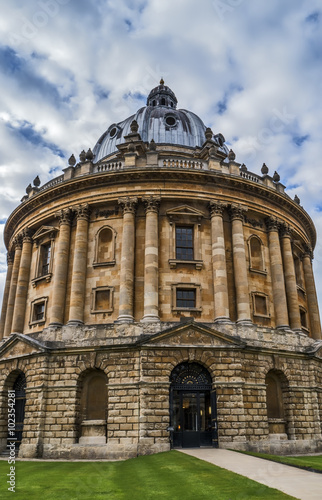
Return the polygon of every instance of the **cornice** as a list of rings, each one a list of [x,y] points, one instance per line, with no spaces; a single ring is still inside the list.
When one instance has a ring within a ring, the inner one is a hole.
[[[265,209],[268,200],[278,208],[283,208],[287,215],[302,223],[301,233],[305,229],[313,249],[316,243],[316,231],[312,220],[305,210],[291,199],[288,195],[281,193],[263,185],[235,175],[209,170],[189,170],[173,168],[158,167],[130,167],[117,171],[107,171],[74,178],[63,182],[36,194],[19,205],[8,218],[5,228],[4,237],[7,248],[11,237],[18,225],[22,223],[25,218],[35,210],[41,207],[60,199],[64,200],[66,208],[70,203],[66,198],[77,193],[87,192],[96,187],[110,187],[120,185],[126,185],[130,186],[144,182],[149,183],[149,191],[151,191],[151,183],[161,181],[164,185],[162,192],[172,188],[166,185],[172,182],[178,182],[180,187],[183,181],[195,185],[216,186],[219,192],[221,187],[234,193],[215,193],[219,201],[237,202],[246,201],[238,198],[238,193],[250,194],[259,198],[259,204],[247,199],[247,203],[250,209],[257,210],[261,207],[261,212],[265,215],[270,215],[269,209]],[[200,199],[211,199],[214,195],[213,190],[208,193],[207,186],[204,192],[199,192]],[[119,192],[114,194],[116,200],[120,196]],[[53,210],[57,212],[61,207],[56,206]],[[160,194],[160,186],[155,190]],[[78,202],[81,203],[82,196]]]

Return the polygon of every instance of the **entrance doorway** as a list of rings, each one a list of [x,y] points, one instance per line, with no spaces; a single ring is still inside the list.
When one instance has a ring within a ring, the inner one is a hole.
[[[16,448],[19,448],[22,440],[23,426],[25,410],[26,396],[26,381],[25,376],[22,372],[16,379],[13,385],[13,389],[15,392],[15,426]]]
[[[215,392],[212,388],[211,377],[207,370],[202,366],[196,363],[190,363],[186,362],[177,366],[173,371],[171,375],[170,398],[171,425],[170,427],[172,447],[182,447],[184,448],[206,446],[218,447],[217,419],[216,404],[216,396]]]

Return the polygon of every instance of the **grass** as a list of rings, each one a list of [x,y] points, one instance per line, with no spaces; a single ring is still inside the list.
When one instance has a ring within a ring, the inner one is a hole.
[[[0,461],[0,500],[11,498],[17,500],[142,500],[242,500],[283,500],[294,498],[277,490],[269,488],[256,482],[203,461],[175,451],[171,451],[149,456],[144,456],[121,462],[76,462],[16,461],[16,493],[8,492],[6,482],[9,469],[8,461]]]
[[[284,464],[289,465],[295,466],[306,470],[313,471],[322,471],[322,455],[293,457],[287,456],[282,456],[266,454],[253,452],[240,452],[245,454],[269,460]]]

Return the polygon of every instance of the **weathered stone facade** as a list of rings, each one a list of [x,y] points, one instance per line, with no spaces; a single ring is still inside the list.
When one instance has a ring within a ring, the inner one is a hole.
[[[19,381],[22,435],[18,453],[21,457],[120,458],[166,450],[171,446],[206,445],[276,452],[314,451],[322,449],[322,347],[320,322],[312,268],[312,252],[316,239],[314,224],[301,206],[286,195],[277,175],[269,177],[266,165],[260,177],[236,163],[234,153],[227,151],[222,134],[214,136],[195,115],[176,110],[175,94],[162,83],[148,97],[148,106],[126,121],[110,127],[92,152],[82,153],[78,165],[72,156],[64,174],[41,188],[32,188],[6,222],[5,239],[8,250],[8,270],[1,317],[0,372],[1,409],[0,420],[0,443],[4,451],[7,440],[8,391]],[[165,140],[151,140],[143,113],[157,113],[153,132]],[[205,138],[198,144],[200,128]],[[176,126],[181,135],[173,137]]]

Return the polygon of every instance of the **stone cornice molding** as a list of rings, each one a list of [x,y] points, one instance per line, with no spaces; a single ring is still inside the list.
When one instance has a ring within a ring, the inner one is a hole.
[[[119,198],[118,201],[123,211],[123,215],[126,213],[130,213],[135,214],[137,206],[138,200],[138,198],[136,197],[126,197],[122,198]]]
[[[229,205],[219,200],[211,200],[208,205],[211,216],[211,217],[218,216],[223,217],[223,215],[224,209]]]
[[[151,212],[158,213],[161,201],[161,197],[154,196],[150,195],[152,196],[142,198],[143,204],[144,202],[145,213]]]

